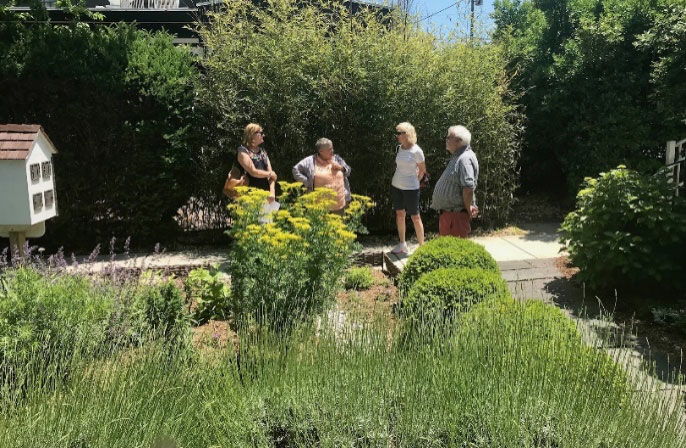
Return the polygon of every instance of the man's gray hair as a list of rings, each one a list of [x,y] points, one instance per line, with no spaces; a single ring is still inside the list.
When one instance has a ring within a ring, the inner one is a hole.
[[[451,126],[448,130],[448,135],[455,137],[460,138],[463,143],[467,145],[471,145],[471,134],[469,130],[465,127],[461,125],[457,125],[455,126]]]
[[[320,150],[325,148],[332,147],[333,147],[333,144],[331,140],[326,138],[319,138],[315,144],[315,150],[318,154]]]

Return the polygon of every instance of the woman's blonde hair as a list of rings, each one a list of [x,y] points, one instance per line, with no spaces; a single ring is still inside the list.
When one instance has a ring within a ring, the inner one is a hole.
[[[400,129],[401,131],[405,132],[408,138],[409,143],[413,145],[417,144],[417,137],[416,132],[414,127],[411,123],[407,122],[402,122],[396,126],[396,129]]]
[[[262,130],[262,128],[259,124],[251,123],[246,126],[244,130],[243,145],[247,147],[252,144],[252,140],[255,134]]]

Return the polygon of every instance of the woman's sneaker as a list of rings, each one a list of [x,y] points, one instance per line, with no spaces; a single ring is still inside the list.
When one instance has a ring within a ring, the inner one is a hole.
[[[408,247],[406,242],[403,242],[396,245],[396,246],[391,249],[391,253],[396,254],[407,254],[408,252]]]

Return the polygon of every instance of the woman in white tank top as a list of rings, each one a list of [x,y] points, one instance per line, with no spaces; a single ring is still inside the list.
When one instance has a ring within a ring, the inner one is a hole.
[[[422,150],[417,144],[417,138],[415,128],[409,123],[405,122],[397,125],[395,134],[399,144],[396,156],[396,170],[393,176],[391,190],[396,219],[397,229],[400,243],[391,250],[396,254],[407,254],[408,250],[405,238],[406,234],[406,216],[409,214],[413,223],[419,246],[424,243],[424,227],[419,213],[420,181],[426,171],[425,158]]]

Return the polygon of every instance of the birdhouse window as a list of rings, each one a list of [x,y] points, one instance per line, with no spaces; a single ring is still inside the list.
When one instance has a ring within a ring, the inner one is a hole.
[[[53,190],[49,190],[44,193],[45,205],[46,208],[52,208],[54,204],[54,194]]]
[[[34,164],[30,165],[30,172],[31,180],[32,182],[36,182],[41,179],[40,178],[41,171],[40,166],[39,164]]]
[[[51,162],[49,161],[44,161],[46,162],[42,162],[42,175],[43,179],[49,179],[52,174],[52,169]]]
[[[42,193],[38,193],[33,195],[33,201],[34,213],[37,213],[41,211],[43,207],[43,195]]]

